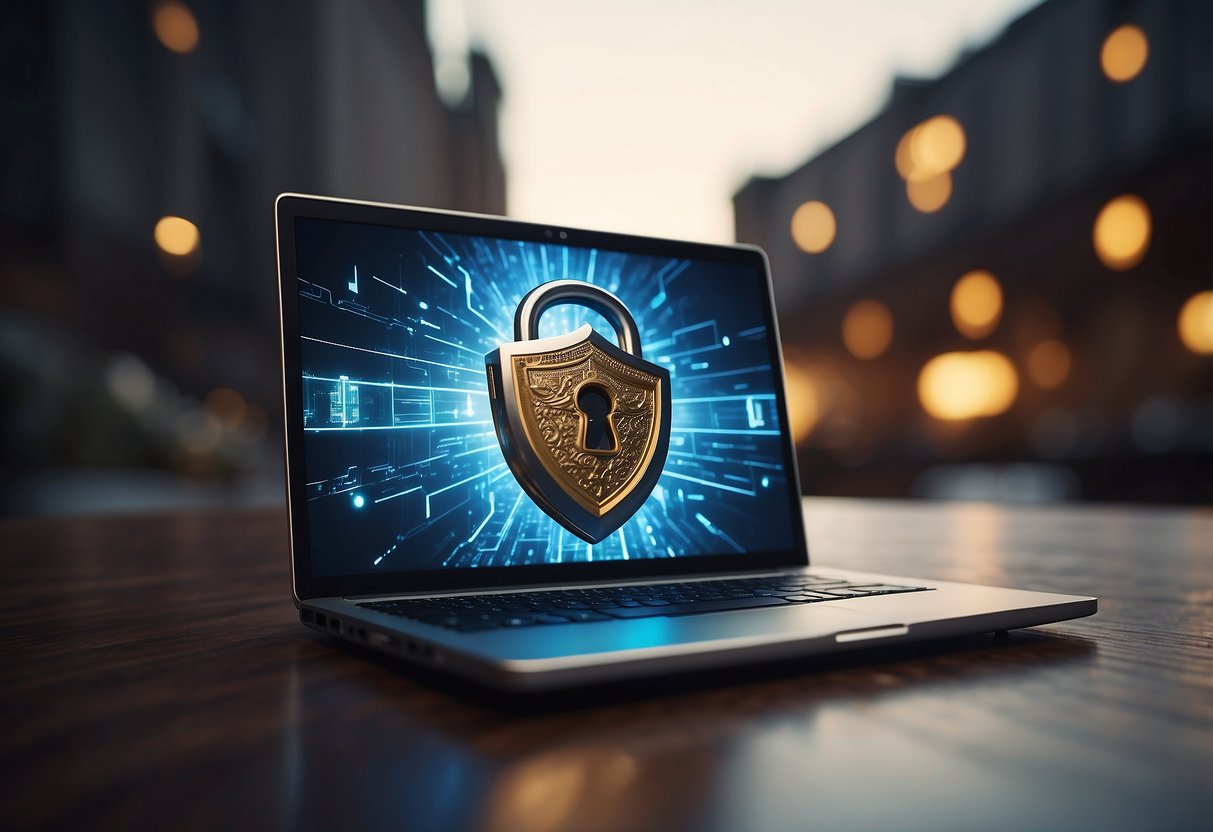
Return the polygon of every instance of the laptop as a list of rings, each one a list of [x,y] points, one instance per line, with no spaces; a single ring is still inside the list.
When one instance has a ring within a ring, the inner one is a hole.
[[[858,572],[810,564],[768,264],[757,247],[708,245],[518,222],[502,218],[285,193],[276,200],[287,481],[294,600],[303,626],[497,689],[533,691],[1045,624],[1096,613],[1097,599]]]

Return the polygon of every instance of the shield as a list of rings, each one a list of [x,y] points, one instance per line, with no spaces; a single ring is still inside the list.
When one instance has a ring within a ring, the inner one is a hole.
[[[650,494],[663,469],[669,445],[671,396],[668,370],[627,353],[585,325],[574,332],[554,337],[506,343],[486,357],[491,407],[498,437],[509,467],[527,494],[551,517],[584,540],[595,544],[614,532],[636,512]],[[587,415],[579,403],[586,386],[594,387],[609,403],[604,431],[610,439],[593,447],[586,445]]]

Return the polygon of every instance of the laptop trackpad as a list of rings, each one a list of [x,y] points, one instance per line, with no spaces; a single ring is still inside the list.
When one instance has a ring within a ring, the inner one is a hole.
[[[885,617],[848,609],[841,605],[825,603],[727,612],[702,615],[670,616],[616,621],[608,623],[491,631],[479,635],[477,643],[503,658],[526,659],[652,648],[705,641],[731,641],[738,645],[832,638],[835,633],[861,630],[896,624]]]

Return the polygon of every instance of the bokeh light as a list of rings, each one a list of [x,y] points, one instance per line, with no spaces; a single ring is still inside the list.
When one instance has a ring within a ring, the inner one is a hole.
[[[1010,360],[1000,353],[992,351],[944,353],[933,358],[925,364],[918,377],[918,393],[921,404],[930,415],[943,420],[959,420],[998,415],[1009,409],[1018,394],[1018,376]]]
[[[1185,347],[1194,353],[1202,355],[1213,354],[1213,290],[1207,290],[1198,293],[1189,298],[1183,306],[1178,317],[1177,326],[1180,337]]]
[[[915,174],[915,167],[914,160],[911,154],[911,141],[914,129],[912,129],[903,134],[896,147],[894,157],[895,166],[902,179],[909,181]]]
[[[933,213],[941,209],[948,201],[952,193],[952,179],[951,174],[945,171],[926,179],[909,179],[906,183],[906,191],[908,200],[914,208],[923,213]]]
[[[941,209],[950,199],[953,189],[953,181],[950,173],[963,160],[967,146],[966,134],[959,121],[951,115],[936,115],[914,126],[901,137],[895,150],[894,160],[898,173],[906,182],[907,199],[916,210],[925,213],[933,213]]]
[[[791,220],[791,234],[796,245],[805,253],[817,254],[825,251],[833,242],[836,232],[836,221],[833,212],[824,202],[813,200],[804,203],[797,208]]]
[[[159,248],[169,254],[177,256],[185,256],[191,254],[197,250],[200,240],[200,235],[197,226],[193,223],[181,217],[169,215],[161,218],[156,224],[154,230],[154,239]]]
[[[1111,32],[1104,41],[1100,56],[1101,67],[1107,78],[1118,83],[1124,83],[1138,76],[1147,63],[1149,51],[1148,40],[1145,34],[1138,26],[1128,24],[1119,27]]]
[[[154,7],[152,15],[153,30],[160,41],[167,49],[179,54],[188,54],[196,48],[199,40],[199,28],[195,17],[188,7],[176,0],[163,0]]]
[[[1035,384],[1042,389],[1051,390],[1060,387],[1069,376],[1072,361],[1069,348],[1063,342],[1053,339],[1048,339],[1038,343],[1030,350],[1027,360],[1028,375]]]
[[[957,167],[963,159],[967,148],[967,139],[962,126],[956,118],[946,115],[938,115],[924,121],[910,129],[902,136],[895,150],[894,159],[899,175],[908,182],[914,181],[921,182],[950,171]]]
[[[1109,269],[1121,271],[1129,269],[1138,264],[1146,254],[1151,238],[1151,216],[1148,206],[1138,195],[1124,194],[1109,201],[1101,210],[1096,219],[1093,230],[1093,242],[1098,257]]]
[[[879,301],[871,300],[863,300],[853,305],[844,316],[842,327],[843,342],[850,353],[859,359],[873,359],[884,353],[888,347],[893,337],[893,318],[887,306]]]
[[[247,406],[244,397],[236,390],[224,387],[212,390],[207,396],[204,402],[204,407],[208,415],[215,419],[220,425],[229,430],[236,430],[243,422]]]
[[[982,338],[991,332],[999,322],[1003,306],[1003,295],[1000,284],[993,274],[984,270],[976,270],[967,273],[958,279],[952,291],[950,305],[953,322],[961,334],[972,339]]]
[[[119,353],[112,358],[106,371],[106,384],[113,396],[131,411],[140,411],[153,403],[155,396],[155,377],[143,359],[129,353]]]
[[[808,437],[819,420],[821,412],[821,397],[816,384],[809,373],[793,360],[785,360],[785,376],[790,425],[794,440],[798,444]]]
[[[951,116],[937,115],[919,124],[911,133],[909,141],[910,154],[915,167],[907,178],[911,180],[922,180],[953,169],[962,162],[966,149],[966,135],[958,120]]]

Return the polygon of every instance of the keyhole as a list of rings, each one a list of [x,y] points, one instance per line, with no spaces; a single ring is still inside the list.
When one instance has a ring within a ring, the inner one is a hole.
[[[601,385],[591,383],[583,386],[577,394],[576,404],[582,415],[582,448],[593,453],[609,454],[618,451],[618,444],[608,416],[613,409],[613,402],[607,389]]]

